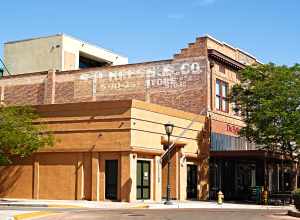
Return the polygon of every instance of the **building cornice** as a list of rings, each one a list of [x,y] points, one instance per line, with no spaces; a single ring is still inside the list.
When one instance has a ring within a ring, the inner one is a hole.
[[[208,49],[208,57],[209,57],[219,62],[231,67],[232,68],[238,70],[244,69],[247,66],[235,60],[220,52],[216,50],[212,49]]]

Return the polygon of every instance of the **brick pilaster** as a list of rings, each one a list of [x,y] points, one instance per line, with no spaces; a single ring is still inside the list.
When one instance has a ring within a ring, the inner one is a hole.
[[[56,76],[56,72],[53,68],[52,70],[49,70],[48,73],[45,83],[44,103],[45,104],[54,104],[55,102],[55,90]]]
[[[0,88],[0,104],[1,106],[5,105],[4,100],[4,96],[5,88],[6,87],[2,86]]]

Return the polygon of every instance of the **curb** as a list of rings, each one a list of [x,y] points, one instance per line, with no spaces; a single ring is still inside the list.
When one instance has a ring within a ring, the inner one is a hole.
[[[140,209],[145,208],[149,208],[150,206],[146,204],[137,204],[139,205],[135,205],[128,207],[134,209],[135,208]]]
[[[0,202],[0,207],[28,207],[45,208],[87,208],[83,206],[74,205],[70,205],[54,204],[50,204],[52,205],[48,204],[20,204],[12,203],[6,204],[8,203],[3,204],[3,203],[1,204]]]
[[[18,214],[12,217],[13,220],[21,220],[28,219],[36,217],[49,216],[58,214],[60,214],[56,212],[44,211],[39,211],[35,212],[32,212],[28,213]]]
[[[289,210],[288,213],[289,216],[300,218],[300,212],[295,211],[291,210]]]
[[[48,207],[48,205],[44,204],[24,204],[8,203],[0,203],[0,207],[4,206],[5,207]]]
[[[76,208],[89,208],[87,207],[76,205],[64,205],[58,204],[54,204],[52,205],[47,205],[48,208],[71,208],[69,209]]]

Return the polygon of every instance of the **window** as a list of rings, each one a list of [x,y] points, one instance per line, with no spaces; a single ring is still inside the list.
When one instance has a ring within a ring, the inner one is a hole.
[[[229,108],[228,97],[228,83],[225,82],[217,79],[216,84],[216,94],[215,105],[217,110],[225,112],[228,112]]]
[[[100,67],[108,65],[109,64],[103,61],[95,60],[97,59],[88,56],[88,55],[81,53],[79,55],[79,67],[80,69],[96,67]]]
[[[225,73],[225,66],[221,64],[219,64],[219,72],[224,73]]]

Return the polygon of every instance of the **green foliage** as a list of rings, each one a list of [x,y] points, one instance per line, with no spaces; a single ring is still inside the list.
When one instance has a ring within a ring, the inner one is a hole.
[[[234,102],[237,107],[236,111],[240,111],[246,125],[240,132],[241,135],[247,137],[249,141],[254,142],[266,150],[274,151],[278,151],[286,155],[295,156],[294,152],[298,152],[300,144],[300,65],[296,65],[292,67],[282,66],[277,66],[273,64],[265,64],[267,65],[250,66],[240,72],[239,76],[241,83],[233,87],[231,95],[232,102]]]
[[[45,126],[37,122],[38,116],[31,107],[1,107],[0,110],[0,164],[6,164],[10,163],[12,158],[17,157],[24,157],[28,156],[35,151],[43,147],[48,146],[52,146],[54,142],[53,136],[49,133],[46,133]]]
[[[299,197],[300,197],[300,188],[297,188],[297,189],[293,191],[293,195]]]

